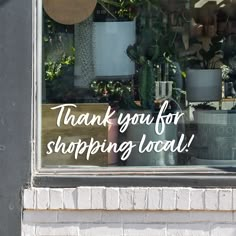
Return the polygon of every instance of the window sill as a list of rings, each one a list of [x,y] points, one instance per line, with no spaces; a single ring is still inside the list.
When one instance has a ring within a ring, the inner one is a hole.
[[[39,187],[67,187],[90,186],[124,187],[132,186],[153,187],[221,187],[225,188],[230,187],[236,187],[236,168],[230,167],[222,167],[214,168],[200,167],[178,168],[163,168],[152,167],[148,168],[109,168],[87,169],[80,169],[76,168],[72,169],[42,169],[34,175],[34,186]]]

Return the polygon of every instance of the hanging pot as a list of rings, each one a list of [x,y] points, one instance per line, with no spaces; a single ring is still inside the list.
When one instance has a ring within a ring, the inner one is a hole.
[[[97,3],[97,0],[69,0],[71,1],[65,0],[43,0],[43,5],[44,9],[49,16],[55,21],[62,24],[69,25],[77,24],[83,21],[92,15]]]

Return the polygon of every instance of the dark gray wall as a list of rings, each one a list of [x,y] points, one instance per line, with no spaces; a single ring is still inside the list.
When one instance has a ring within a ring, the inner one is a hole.
[[[20,235],[21,227],[21,189],[29,182],[30,176],[30,146],[31,112],[32,55],[31,44],[32,46],[32,9],[32,0],[0,0],[0,236],[11,236]]]

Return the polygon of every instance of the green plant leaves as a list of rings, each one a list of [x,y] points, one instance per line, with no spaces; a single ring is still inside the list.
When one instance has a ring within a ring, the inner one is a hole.
[[[203,69],[215,69],[216,65],[220,62],[223,57],[223,53],[222,49],[224,40],[223,39],[222,37],[216,36],[211,39],[211,42],[209,46],[209,50],[201,49],[199,51],[199,56],[197,53],[191,54],[193,55],[188,56],[187,60],[190,67],[192,68],[196,68],[203,67]]]
[[[153,109],[154,97],[153,91],[155,78],[154,80],[154,75],[153,71],[154,71],[152,62],[151,61],[147,61],[141,68],[139,74],[139,93],[141,104],[141,106],[145,109]]]

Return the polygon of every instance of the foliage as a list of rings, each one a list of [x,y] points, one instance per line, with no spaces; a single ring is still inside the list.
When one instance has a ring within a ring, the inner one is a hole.
[[[204,50],[206,49],[202,48],[197,52],[194,53],[194,54],[187,57],[188,66],[191,68],[198,69],[215,69],[220,67],[223,63],[222,64],[223,57],[223,53],[222,49],[224,40],[223,38],[219,36],[216,36],[211,39],[211,42],[209,46],[209,50]],[[198,42],[198,44],[201,44],[201,42]]]
[[[154,92],[156,76],[156,71],[159,66],[165,63],[172,64],[174,56],[174,43],[176,34],[172,32],[168,23],[167,15],[160,6],[158,1],[154,0],[152,1],[136,1],[137,21],[138,29],[137,36],[137,40],[135,44],[128,46],[127,53],[131,60],[137,64],[138,68],[139,92],[141,104],[141,108],[146,109],[154,109]]]
[[[111,16],[116,19],[124,17],[131,19],[136,19],[137,29],[137,39],[135,45],[129,45],[127,49],[127,54],[131,60],[135,62],[137,67],[137,74],[139,90],[139,99],[141,102],[141,106],[137,106],[129,89],[123,86],[122,92],[123,100],[126,104],[128,108],[145,109],[154,109],[154,96],[155,80],[159,79],[161,78],[157,78],[157,71],[160,66],[165,63],[170,64],[169,68],[174,74],[175,68],[173,64],[174,51],[174,42],[177,35],[170,30],[167,18],[167,14],[163,10],[158,0],[99,0],[98,2],[109,14]]]
[[[47,47],[50,47],[51,43],[56,43],[61,40],[59,36],[58,38],[58,34],[59,32],[63,33],[73,32],[73,26],[69,25],[63,25],[54,21],[47,15],[45,11],[43,11],[44,26],[43,27],[44,32],[43,33],[43,40],[44,46],[47,50]]]
[[[62,76],[65,71],[65,67],[71,65],[73,65],[75,60],[75,55],[74,57],[75,50],[71,44],[72,49],[72,53],[69,55],[62,49],[61,48],[62,54],[58,55],[57,59],[49,57],[48,55],[51,48],[58,47],[58,43],[60,45],[61,41],[60,34],[57,33],[62,32],[67,32],[71,31],[71,26],[68,26],[60,24],[51,19],[45,12],[43,12],[44,16],[44,30],[43,41],[45,49],[44,54],[45,52],[45,64],[44,62],[45,70],[45,80],[48,81],[54,80],[60,76]]]
[[[228,80],[230,78],[230,74],[232,71],[229,66],[225,65],[222,65],[221,67],[222,73],[222,77],[224,81]]]
[[[116,81],[100,81],[96,80],[91,83],[91,89],[93,90],[94,94],[100,98],[100,101],[103,101],[111,103],[114,102],[118,101],[121,102],[125,92],[128,91],[130,94],[131,92],[131,85],[130,81],[126,82]]]
[[[138,2],[142,2],[139,0],[98,0],[98,2],[106,11],[112,18],[116,19],[116,20],[121,18],[130,19],[134,19],[135,15],[136,17],[135,9],[137,6]]]
[[[45,62],[45,79],[46,81],[50,80],[54,80],[60,76],[62,76],[64,71],[63,68],[66,66],[73,65],[75,61],[75,57],[74,55],[70,56],[63,54],[61,58],[57,61],[55,61],[49,60]]]

